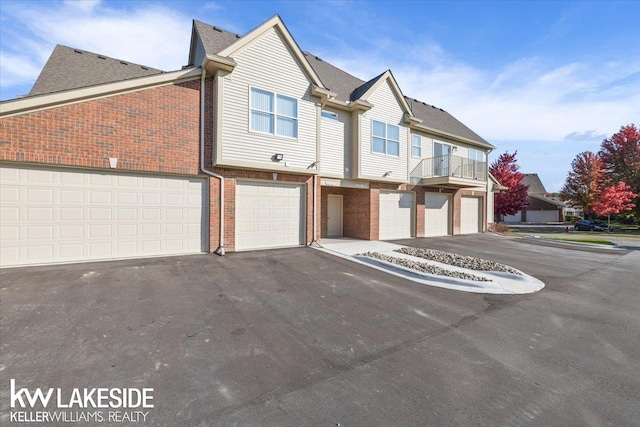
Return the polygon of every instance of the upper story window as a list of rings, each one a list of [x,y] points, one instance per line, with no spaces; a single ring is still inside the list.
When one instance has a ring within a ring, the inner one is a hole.
[[[327,111],[322,111],[321,114],[321,116],[326,118],[334,120],[338,120],[338,115],[335,113]]]
[[[400,133],[398,126],[393,125],[373,120],[372,123],[372,152],[396,156],[399,156],[399,149],[400,145],[399,138]]]
[[[420,158],[421,156],[421,150],[422,146],[421,137],[422,136],[413,134],[412,137],[412,157],[416,157]]]
[[[298,134],[298,104],[297,99],[256,88],[251,88],[250,93],[250,130],[253,131],[297,139]]]
[[[479,162],[483,162],[484,160],[484,155],[483,151],[477,149],[471,148],[469,148],[469,159],[471,160],[475,160]]]

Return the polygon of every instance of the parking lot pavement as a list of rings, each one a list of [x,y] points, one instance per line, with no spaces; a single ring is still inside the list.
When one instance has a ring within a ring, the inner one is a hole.
[[[497,260],[544,279],[548,286],[539,293],[523,296],[483,296],[424,286],[308,248],[232,254],[224,258],[209,255],[1,270],[0,310],[0,424],[9,426],[9,379],[15,379],[20,387],[153,387],[154,408],[149,409],[146,425],[479,425],[534,425],[633,425],[640,417],[636,399],[640,394],[639,316],[638,253],[597,254],[528,245],[515,240],[482,235],[432,240],[432,247]],[[415,245],[426,245],[427,239],[414,239]]]

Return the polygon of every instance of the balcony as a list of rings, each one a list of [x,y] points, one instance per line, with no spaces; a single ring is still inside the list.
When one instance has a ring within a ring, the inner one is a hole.
[[[415,185],[432,186],[445,186],[463,188],[468,188],[485,186],[487,177],[487,166],[486,162],[479,161],[452,155],[444,155],[431,158],[423,159],[410,174],[410,182]]]

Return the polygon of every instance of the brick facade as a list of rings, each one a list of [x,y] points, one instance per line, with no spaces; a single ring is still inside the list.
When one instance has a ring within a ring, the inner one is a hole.
[[[0,160],[95,168],[109,168],[109,157],[118,158],[117,169],[122,170],[198,175],[199,155],[200,93],[198,80],[184,83],[162,86],[13,116],[0,119]]]
[[[379,240],[379,199],[381,190],[400,191],[409,191],[415,194],[415,207],[414,216],[415,226],[413,232],[414,237],[425,237],[425,193],[439,193],[452,195],[453,227],[453,235],[460,234],[461,210],[461,198],[466,195],[481,198],[482,218],[482,224],[486,224],[486,205],[487,201],[486,192],[471,190],[459,190],[444,188],[392,184],[376,182],[370,182],[370,189],[361,189],[327,186],[322,186],[320,202],[321,206],[320,217],[321,237],[327,237],[328,233],[327,211],[328,195],[343,195],[343,236],[348,237],[369,240]]]
[[[273,172],[268,172],[222,168],[215,167],[214,172],[225,177],[224,200],[224,236],[225,250],[231,252],[235,250],[235,238],[236,198],[236,185],[238,180],[255,181],[278,183],[294,183],[305,184],[304,190],[305,200],[305,244],[310,245],[313,240],[313,177],[308,175],[298,175],[277,173],[277,179],[273,180]],[[219,179],[212,179],[210,198],[210,234],[211,250],[215,251],[220,245],[219,234],[220,227],[219,211],[220,213]]]
[[[0,122],[0,160],[14,162],[67,167],[162,174],[197,175],[209,179],[209,247],[212,252],[219,248],[220,215],[219,180],[200,172],[200,80],[161,86],[3,118]],[[212,149],[215,143],[213,132],[213,79],[207,79],[205,86],[205,163],[207,168],[225,177],[224,199],[225,251],[235,250],[236,186],[238,179],[268,182],[285,182],[305,184],[305,244],[312,244],[314,237],[313,229],[314,181],[316,185],[317,238],[327,237],[327,201],[330,194],[343,195],[343,236],[369,240],[379,239],[379,196],[381,190],[413,191],[416,203],[414,237],[424,237],[425,192],[441,192],[453,195],[453,234],[460,234],[460,199],[465,195],[482,197],[484,224],[486,219],[486,193],[476,191],[444,189],[377,182],[371,182],[369,189],[320,186],[320,179],[309,175],[278,173],[275,181],[273,172],[212,167]],[[109,157],[118,158],[117,168],[110,169]]]

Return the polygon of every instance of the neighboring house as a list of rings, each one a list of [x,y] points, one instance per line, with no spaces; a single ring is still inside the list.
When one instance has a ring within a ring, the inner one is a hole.
[[[527,196],[527,207],[521,211],[513,215],[505,215],[504,222],[509,223],[528,222],[532,223],[539,222],[560,222],[564,221],[564,214],[565,204],[557,200],[554,200],[546,190],[538,175],[534,174],[526,174],[521,184],[528,185]]]
[[[277,15],[241,37],[194,20],[188,65],[181,70],[166,72],[58,45],[28,97],[0,103],[1,182],[2,226],[0,263],[4,266],[208,252],[234,251],[309,245],[323,237],[341,236],[374,240],[485,232],[497,182],[488,179],[487,154],[494,147],[445,111],[403,95],[390,69],[365,82],[301,50]]]
[[[495,223],[494,212],[494,193],[498,193],[501,191],[507,190],[508,188],[500,183],[491,173],[488,173],[489,181],[488,191],[487,196],[487,225]]]

